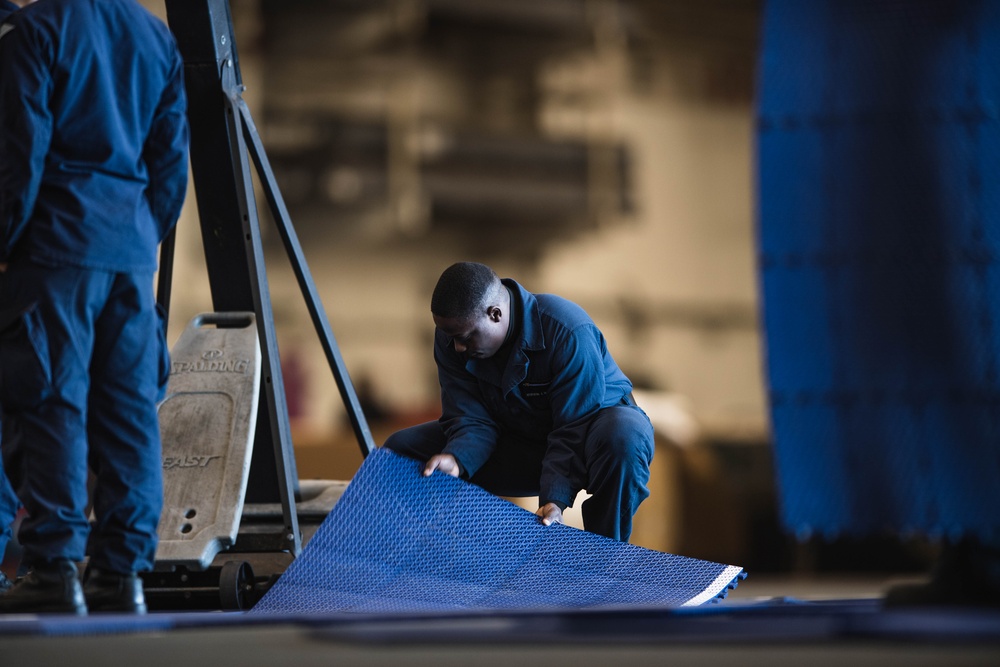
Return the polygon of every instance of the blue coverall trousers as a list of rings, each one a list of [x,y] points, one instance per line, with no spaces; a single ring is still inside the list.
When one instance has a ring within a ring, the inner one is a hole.
[[[591,421],[584,441],[583,464],[588,476],[585,488],[592,495],[581,506],[585,530],[627,542],[632,532],[632,518],[642,501],[648,497],[649,468],[654,452],[653,430],[647,416],[635,406],[619,405],[600,410]],[[502,432],[495,450],[482,468],[473,474],[469,481],[496,495],[512,497],[538,495],[542,462],[546,447],[545,441],[531,441]],[[440,422],[432,421],[398,431],[387,438],[383,446],[398,453],[423,461],[442,451],[448,442]]]
[[[157,528],[163,501],[160,437],[156,407],[163,394],[170,367],[161,322],[154,302],[152,272],[119,273],[70,267],[54,267],[25,262],[13,263],[0,277],[0,402],[2,409],[4,468],[27,512],[19,532],[26,565],[58,559],[81,561],[89,549],[91,564],[109,571],[128,572],[152,569],[157,541]],[[92,531],[85,511],[88,504],[88,464],[97,478],[93,507],[96,522]]]

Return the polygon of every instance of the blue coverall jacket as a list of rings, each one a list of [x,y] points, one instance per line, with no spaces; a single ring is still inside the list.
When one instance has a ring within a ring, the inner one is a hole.
[[[493,358],[465,360],[451,347],[449,338],[439,330],[435,334],[434,357],[437,363],[443,404],[441,422],[449,441],[443,452],[452,454],[470,478],[494,452],[500,432],[545,448],[539,485],[541,499],[571,505],[577,492],[586,486],[586,471],[581,468],[583,444],[591,420],[601,409],[621,404],[633,387],[609,353],[604,336],[582,307],[552,294],[532,294],[510,278],[501,281],[510,289],[519,329],[512,334],[514,347],[506,359]]]
[[[187,185],[187,132],[182,63],[166,25],[139,14],[146,11],[132,0],[46,0],[45,6],[31,5],[7,19],[11,33],[0,39],[0,51],[6,60],[0,93],[0,262],[9,262],[15,251],[36,261],[115,271],[156,270],[158,244],[177,221]],[[116,32],[151,46],[141,51],[118,49],[116,42],[94,40],[105,31],[87,25],[100,13],[108,14],[107,7],[115,7]],[[107,69],[130,72],[132,90],[118,90],[117,77],[102,74]],[[140,93],[144,90],[163,91],[154,96]]]

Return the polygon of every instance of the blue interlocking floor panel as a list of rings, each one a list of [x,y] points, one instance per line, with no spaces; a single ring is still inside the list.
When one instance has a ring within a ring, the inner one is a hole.
[[[424,478],[421,464],[384,449],[369,455],[343,495],[305,549],[250,613],[277,614],[310,612],[405,613],[459,610],[536,610],[612,608],[669,608],[697,605],[724,597],[745,575],[742,568],[649,550],[562,525],[542,526],[534,514],[466,482],[440,473]]]

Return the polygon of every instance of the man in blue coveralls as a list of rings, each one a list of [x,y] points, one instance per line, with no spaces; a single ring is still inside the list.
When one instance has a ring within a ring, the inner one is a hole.
[[[500,496],[539,496],[538,517],[546,525],[562,522],[562,510],[571,505],[582,488],[592,495],[581,507],[586,530],[625,542],[630,538],[633,514],[649,493],[646,486],[654,450],[652,423],[631,397],[632,384],[612,359],[601,331],[581,307],[556,295],[530,293],[512,279],[500,279],[489,266],[465,261],[451,266],[441,274],[430,301],[435,330],[434,357],[438,368],[443,411],[440,419],[398,431],[387,438],[384,447],[425,462],[424,475],[439,471],[468,480]]]
[[[163,496],[157,402],[162,396],[169,369],[164,336],[153,293],[157,245],[176,222],[187,186],[187,137],[182,65],[173,37],[165,25],[132,0],[40,0],[9,17],[0,34],[0,403],[3,409],[3,453],[6,472],[27,512],[19,533],[29,573],[0,599],[1,612],[146,611],[139,572],[152,568]],[[86,516],[88,463],[96,477],[93,531]],[[90,553],[87,575],[81,588],[76,564]]]
[[[2,562],[8,544],[12,537],[12,525],[19,507],[19,501],[3,471],[2,458],[0,458],[0,562]],[[19,4],[6,0],[0,0],[0,26],[4,23],[8,16],[33,0],[19,0]],[[12,586],[4,572],[0,571],[0,595]]]

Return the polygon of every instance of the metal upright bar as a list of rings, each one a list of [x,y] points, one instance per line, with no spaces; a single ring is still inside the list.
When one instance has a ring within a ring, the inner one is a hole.
[[[169,320],[169,313],[172,284],[173,267],[176,242],[176,227],[171,229],[160,245],[160,256],[157,280],[157,289],[156,296],[157,302],[163,310],[165,328]]]
[[[293,449],[281,447],[279,443],[292,444],[276,334],[264,259],[259,220],[255,200],[247,146],[244,140],[242,86],[236,79],[234,61],[230,59],[223,63],[222,84],[225,95],[226,119],[229,127],[237,198],[242,222],[251,289],[260,332],[262,369],[261,382],[270,420],[272,442],[276,443],[275,450],[275,471],[283,510],[285,547],[295,555],[301,552],[301,539],[295,507],[294,492],[298,482]]]

